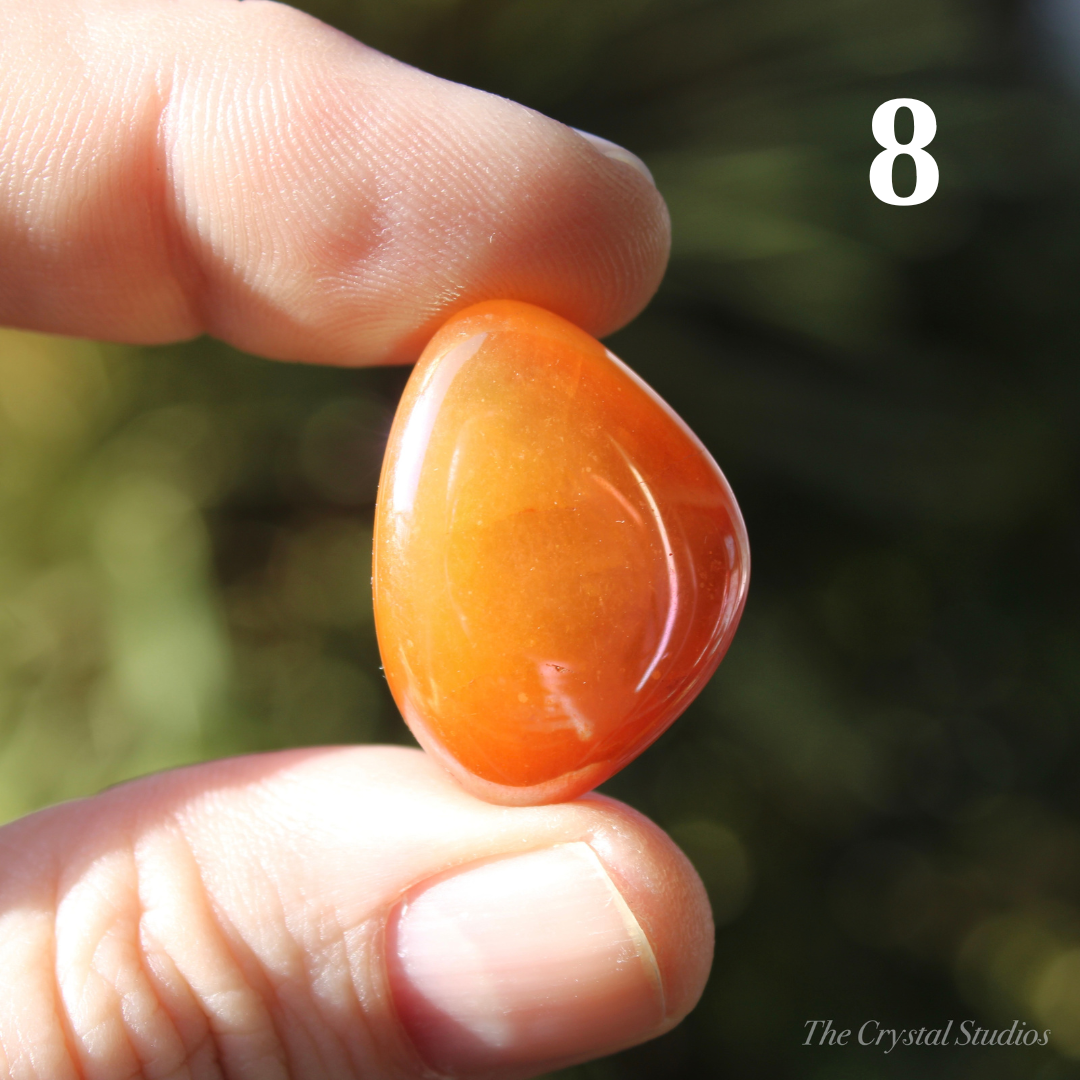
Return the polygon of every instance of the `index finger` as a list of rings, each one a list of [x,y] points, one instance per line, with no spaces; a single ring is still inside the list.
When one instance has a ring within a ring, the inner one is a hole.
[[[487,297],[519,298],[549,308],[597,335],[609,332],[632,318],[656,289],[668,252],[668,220],[662,199],[642,171],[557,122],[502,98],[439,79],[389,59],[295,10],[270,1],[3,0],[0,20],[0,322],[39,330],[136,343],[162,343],[210,332],[245,350],[276,358],[339,364],[411,361],[436,327],[452,312]]]

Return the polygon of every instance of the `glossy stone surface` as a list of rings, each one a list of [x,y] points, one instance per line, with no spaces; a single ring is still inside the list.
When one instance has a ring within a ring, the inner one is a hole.
[[[745,600],[750,559],[744,525],[729,486],[705,448],[661,399],[599,342],[561,318],[518,301],[496,301],[473,306],[452,318],[433,338],[411,376],[395,418],[381,477],[375,527],[375,617],[385,672],[395,699],[418,741],[475,794],[492,801],[521,805],[571,799],[602,782],[644,749],[682,712],[713,672],[731,640]]]

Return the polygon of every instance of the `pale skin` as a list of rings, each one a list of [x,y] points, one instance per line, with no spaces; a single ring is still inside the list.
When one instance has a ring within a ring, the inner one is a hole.
[[[675,1025],[698,1000],[711,962],[712,928],[706,896],[689,863],[661,831],[629,808],[599,795],[548,807],[499,807],[471,798],[419,751],[361,746],[229,760],[143,779],[77,803],[58,806],[0,829],[0,1077],[35,1079],[310,1078],[526,1077],[653,1037]],[[0,0],[0,323],[51,332],[133,343],[167,343],[207,332],[264,357],[334,364],[408,363],[447,315],[478,300],[509,296],[545,306],[599,336],[629,321],[654,292],[667,258],[668,219],[660,196],[632,162],[523,107],[404,67],[285,6],[256,0]]]

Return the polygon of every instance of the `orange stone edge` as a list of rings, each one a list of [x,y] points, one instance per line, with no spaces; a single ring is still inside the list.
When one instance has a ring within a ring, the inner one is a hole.
[[[483,779],[462,766],[453,755],[443,747],[439,740],[429,734],[422,720],[414,719],[411,723],[406,716],[406,723],[422,748],[469,793],[486,802],[508,806],[535,806],[569,801],[592,790],[619,770],[609,761],[601,761],[536,785],[524,786],[505,785]]]
[[[750,555],[748,537],[741,509],[722,470],[695,432],[649,383],[593,336],[557,314],[524,301],[502,299],[479,302],[451,315],[430,340],[418,359],[414,370],[477,332],[474,320],[492,316],[504,325],[499,328],[514,329],[515,316],[526,313],[554,335],[579,348],[602,354],[627,374],[687,437],[711,463],[728,496],[742,568],[737,608],[731,622],[732,630],[722,650],[718,652],[688,704],[653,733],[652,738],[624,760],[603,760],[533,786],[506,785],[483,779],[464,767],[428,730],[421,716],[408,717],[391,685],[390,690],[407,726],[421,747],[469,793],[485,801],[506,806],[544,805],[572,800],[593,790],[643,753],[678,720],[714,674],[728,651],[745,607],[750,580]],[[425,386],[425,380],[410,376],[394,417],[387,445],[392,446],[400,424]],[[372,574],[376,632],[379,648],[378,545],[374,544]],[[390,457],[385,455],[380,474],[379,497],[385,489]],[[374,537],[379,535],[383,501],[377,496]]]

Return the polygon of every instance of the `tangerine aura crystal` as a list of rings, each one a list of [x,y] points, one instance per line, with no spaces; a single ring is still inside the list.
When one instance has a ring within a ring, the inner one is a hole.
[[[513,300],[471,306],[449,320],[428,344],[406,387],[391,432],[379,487],[374,546],[375,619],[385,673],[396,702],[418,741],[473,793],[492,802],[523,805],[571,799],[607,779],[659,736],[702,688],[726,651],[742,611],[748,582],[749,550],[742,518],[727,482],[704,446],[657,394],[593,337],[550,312]]]

